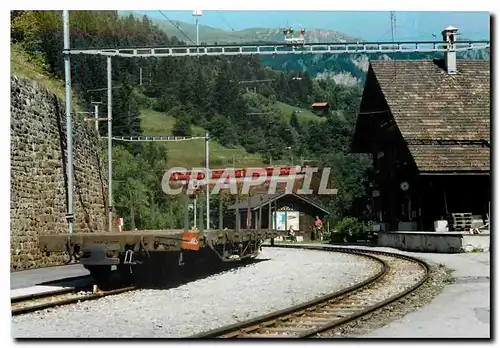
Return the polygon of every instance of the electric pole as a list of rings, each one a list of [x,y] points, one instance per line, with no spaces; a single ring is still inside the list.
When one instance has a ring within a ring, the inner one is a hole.
[[[395,11],[390,11],[391,30],[391,33],[393,44],[395,40],[395,34],[396,20]]]
[[[109,232],[112,232],[113,218],[113,208],[112,185],[112,126],[112,75],[111,71],[112,67],[112,63],[111,56],[107,56],[107,72],[108,96],[107,100],[108,104],[108,143],[108,228]]]
[[[194,214],[194,220],[193,225],[196,226],[197,226],[197,221],[196,223],[197,219],[196,221],[197,213],[196,214],[197,209],[197,193],[195,193],[193,206]]]
[[[73,144],[72,129],[71,106],[71,77],[70,56],[69,51],[70,47],[69,26],[69,10],[63,10],[64,42],[65,81],[65,91],[66,113],[67,152],[67,192],[68,202],[66,218],[68,222],[69,233],[73,233],[75,217],[73,203]]]
[[[206,132],[205,137],[205,155],[206,167],[205,171],[206,191],[206,227],[208,231],[210,228],[210,199],[209,194],[210,196],[209,187],[210,170],[209,167],[209,134],[210,133]]]
[[[203,16],[202,15],[202,11],[200,10],[194,10],[193,13],[194,18],[195,16],[196,26],[196,45],[199,46],[199,17]]]

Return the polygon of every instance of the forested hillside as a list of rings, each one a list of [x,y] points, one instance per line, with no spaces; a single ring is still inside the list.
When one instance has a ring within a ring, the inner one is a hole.
[[[165,124],[175,118],[173,127],[164,130],[177,135],[190,134],[195,130],[207,129],[216,141],[227,148],[243,148],[251,155],[259,157],[265,163],[301,158],[315,159],[320,165],[332,167],[331,185],[339,189],[338,197],[323,197],[323,202],[332,212],[332,223],[344,216],[367,217],[365,189],[368,166],[368,158],[348,153],[361,94],[361,86],[344,87],[329,80],[311,79],[310,75],[295,71],[281,72],[265,67],[258,57],[203,57],[198,58],[129,59],[113,57],[113,134],[118,135],[139,135],[152,130],[145,126],[154,114],[156,124],[162,125],[160,118],[164,115]],[[125,217],[127,228],[168,228],[181,226],[182,214],[176,197],[166,197],[161,190],[161,177],[169,166],[170,149],[164,144],[132,145],[114,144],[114,195],[118,214]],[[116,11],[70,11],[71,43],[72,48],[184,45],[182,41],[157,27],[146,16],[139,20],[133,17],[120,18]],[[32,63],[57,79],[64,79],[62,15],[59,11],[13,11],[11,17],[11,44],[29,56]],[[106,63],[103,57],[82,55],[72,57],[72,85],[83,110],[91,110],[91,101],[106,100],[106,91],[88,92],[106,87]],[[310,114],[310,104],[316,101],[330,102],[330,112],[321,117]],[[101,127],[102,136],[106,134],[106,127]],[[142,68],[142,85],[138,82]],[[217,206],[212,205],[215,217]]]
[[[300,71],[306,73],[313,78],[326,79],[333,81],[337,81],[338,84],[351,84],[356,83],[361,86],[364,84],[364,79],[368,66],[368,60],[411,60],[434,59],[442,59],[443,53],[389,53],[387,54],[351,54],[349,55],[327,54],[319,56],[313,55],[267,56],[262,56],[262,60],[263,64],[276,70],[287,71]],[[490,49],[457,52],[457,59],[474,59],[489,60],[490,56]],[[347,74],[355,79],[340,80],[340,74]]]

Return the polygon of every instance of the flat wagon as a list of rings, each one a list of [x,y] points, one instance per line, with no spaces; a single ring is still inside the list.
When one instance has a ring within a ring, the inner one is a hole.
[[[210,263],[238,262],[255,258],[259,253],[263,241],[276,238],[276,230],[259,228],[263,217],[259,218],[259,227],[252,229],[240,229],[239,212],[235,211],[237,229],[229,229],[223,228],[222,202],[219,202],[219,229],[203,229],[203,206],[199,204],[200,230],[192,231],[188,229],[188,194],[184,193],[185,211],[184,229],[174,230],[143,230],[112,232],[73,233],[50,235],[43,235],[39,237],[39,247],[43,253],[58,252],[67,252],[71,260],[79,262],[100,282],[109,279],[113,267],[117,268],[123,280],[132,280],[144,274],[155,275],[159,272],[165,274],[176,272],[185,267],[200,265]],[[181,186],[189,185],[191,173],[171,173],[170,182],[176,182]],[[237,181],[241,183],[246,177],[246,169],[236,170]],[[289,175],[292,167],[285,167],[277,171],[279,177]],[[221,174],[222,170],[212,170],[212,179],[216,179]],[[273,172],[275,168],[267,168],[265,172]],[[269,222],[271,217],[269,209]]]

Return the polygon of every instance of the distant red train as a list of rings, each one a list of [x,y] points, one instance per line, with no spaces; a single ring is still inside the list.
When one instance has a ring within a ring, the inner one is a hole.
[[[288,166],[286,167],[278,167],[256,168],[242,168],[210,169],[210,181],[218,180],[224,174],[237,179],[248,178],[257,178],[261,176],[261,172],[256,170],[264,169],[267,179],[277,176],[287,176],[291,174],[294,169],[297,176],[304,175],[303,169],[299,166],[292,167]],[[199,180],[205,180],[205,173],[199,171],[195,171],[196,177],[192,178],[192,171],[180,172],[172,172],[170,175],[169,181],[174,182],[179,182],[188,181],[192,179]]]
[[[211,169],[210,172],[209,185],[212,186],[218,184],[232,184],[234,183],[241,184],[245,182],[251,182],[255,183],[260,176],[265,174],[265,180],[259,184],[266,186],[269,185],[271,181],[282,177],[284,179],[288,176],[294,173],[295,175],[295,180],[302,180],[305,176],[305,172],[301,166],[287,166],[285,167],[248,168],[241,168]],[[205,173],[202,172],[203,169],[198,169],[194,171],[189,170],[184,172],[171,172],[169,178],[170,187],[178,187],[187,185],[189,183],[193,185],[193,187],[198,187],[206,185],[205,180]],[[225,178],[224,182],[219,182],[221,177]],[[278,181],[278,186],[281,186]]]

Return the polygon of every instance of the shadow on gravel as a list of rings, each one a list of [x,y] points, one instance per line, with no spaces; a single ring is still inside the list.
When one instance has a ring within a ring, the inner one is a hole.
[[[146,281],[140,281],[136,284],[142,289],[158,289],[158,290],[174,288],[190,282],[207,278],[214,275],[218,275],[226,273],[235,272],[240,269],[254,265],[265,261],[269,261],[271,259],[256,259],[247,261],[216,264],[207,264],[203,267],[199,267],[177,268],[174,273],[166,274],[162,277],[156,279],[152,282]]]
[[[47,286],[68,287],[73,287],[81,285],[83,286],[84,285],[92,282],[92,278],[91,275],[85,275],[83,276],[71,277],[50,281],[38,283],[35,285],[40,286]]]
[[[243,261],[236,261],[228,263],[211,263],[199,264],[192,266],[177,267],[173,266],[165,267],[162,271],[146,268],[140,270],[133,282],[125,284],[122,280],[119,272],[115,270],[111,272],[110,277],[104,282],[98,282],[90,275],[66,278],[54,281],[50,281],[37,284],[38,285],[81,288],[81,291],[90,291],[94,284],[98,285],[100,290],[106,291],[129,285],[134,285],[141,289],[165,289],[174,288],[190,282],[207,278],[214,275],[237,271],[237,270],[270,260],[263,258]]]

